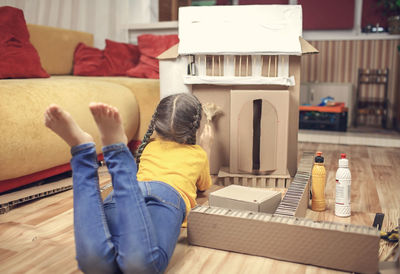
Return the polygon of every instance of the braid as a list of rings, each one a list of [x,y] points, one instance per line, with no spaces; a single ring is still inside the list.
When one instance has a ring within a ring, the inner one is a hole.
[[[196,134],[197,130],[200,126],[200,122],[202,117],[202,107],[201,103],[199,103],[196,108],[196,113],[193,117],[193,121],[192,124],[190,137],[188,139],[187,143],[192,145],[196,144]]]
[[[159,102],[150,124],[148,130],[143,139],[142,143],[139,147],[135,155],[137,163],[139,164],[141,155],[153,132],[156,131],[159,137],[165,140],[173,141],[182,144],[189,144],[194,145],[196,142],[196,134],[197,130],[200,126],[200,122],[202,117],[202,108],[201,104],[197,98],[190,94],[179,93],[177,94],[171,95],[164,98]]]
[[[144,149],[149,142],[151,136],[152,136],[155,126],[155,122],[157,115],[157,110],[156,110],[152,117],[152,120],[151,120],[147,131],[143,138],[143,139],[135,154],[137,168],[139,168],[140,158]]]

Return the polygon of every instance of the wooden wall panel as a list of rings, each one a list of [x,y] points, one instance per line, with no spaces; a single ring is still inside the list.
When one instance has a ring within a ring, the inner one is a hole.
[[[392,120],[393,112],[396,107],[396,96],[398,83],[399,55],[397,47],[400,45],[400,39],[385,40],[348,40],[326,41],[311,41],[309,42],[321,52],[317,55],[303,56],[302,61],[302,65],[301,82],[324,82],[347,83],[352,83],[355,91],[357,86],[358,68],[389,68],[389,86],[388,90],[389,108],[389,121]],[[371,94],[378,94],[379,88],[371,85]],[[390,122],[388,126],[392,126]]]

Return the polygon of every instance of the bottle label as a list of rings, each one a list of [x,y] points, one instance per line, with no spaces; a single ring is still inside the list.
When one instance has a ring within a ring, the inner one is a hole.
[[[341,205],[347,206],[350,205],[351,201],[351,181],[348,179],[336,179],[336,204]]]

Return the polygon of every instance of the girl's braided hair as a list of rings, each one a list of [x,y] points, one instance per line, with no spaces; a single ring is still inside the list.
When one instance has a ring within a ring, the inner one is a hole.
[[[140,158],[145,147],[149,142],[150,138],[155,130],[162,139],[173,141],[182,144],[188,144],[192,145],[196,144],[196,134],[198,127],[199,129],[202,115],[202,107],[200,101],[193,95],[184,93],[180,93],[164,97],[159,103],[152,117],[150,124],[141,144],[135,154],[137,165],[140,163]]]

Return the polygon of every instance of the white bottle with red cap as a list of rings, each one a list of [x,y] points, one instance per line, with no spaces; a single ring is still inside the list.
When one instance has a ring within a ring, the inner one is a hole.
[[[348,159],[346,159],[346,153],[341,153],[341,159],[339,159],[339,165],[338,169],[336,173],[336,192],[335,211],[335,215],[341,217],[346,217],[351,216],[351,172],[350,174]]]

